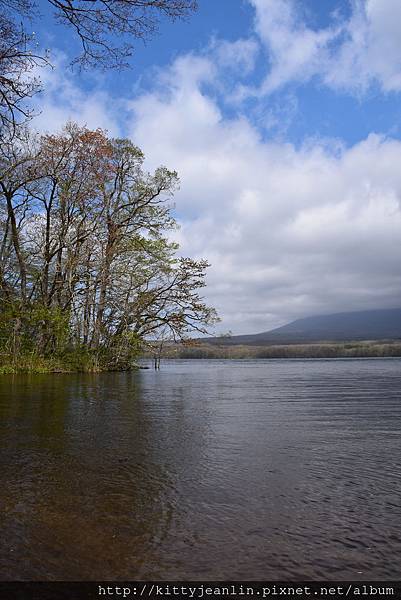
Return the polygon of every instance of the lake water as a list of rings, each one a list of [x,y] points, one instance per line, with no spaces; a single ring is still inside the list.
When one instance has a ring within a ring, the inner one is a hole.
[[[399,359],[354,360],[164,361],[161,370],[93,375],[0,376],[0,579],[33,580],[153,580],[274,580],[319,579],[338,580],[401,579],[401,363]]]

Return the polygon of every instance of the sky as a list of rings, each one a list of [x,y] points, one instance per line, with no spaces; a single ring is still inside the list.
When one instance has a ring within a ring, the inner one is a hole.
[[[215,331],[239,334],[266,331],[300,317],[344,311],[401,307],[401,2],[397,0],[199,0],[199,10],[185,22],[161,22],[159,34],[145,44],[138,42],[131,66],[123,72],[73,71],[69,65],[77,49],[72,37],[52,20],[46,0],[41,0],[42,17],[34,26],[38,44],[49,49],[53,68],[40,72],[45,91],[35,100],[41,110],[34,123],[39,131],[56,131],[71,119],[92,128],[103,127],[113,136],[128,137],[144,150],[149,171],[161,164],[178,171],[182,185],[175,196],[175,215],[181,228],[174,234],[183,255],[210,261],[204,299],[216,308],[222,320]]]

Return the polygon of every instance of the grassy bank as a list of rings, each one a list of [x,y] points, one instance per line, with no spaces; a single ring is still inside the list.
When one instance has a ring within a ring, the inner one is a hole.
[[[32,374],[49,373],[90,372],[96,372],[102,369],[92,368],[84,363],[79,363],[75,361],[57,357],[45,357],[29,355],[21,355],[14,359],[12,357],[2,356],[0,359],[0,374],[7,374],[28,373]]]
[[[37,373],[72,373],[76,372],[87,373],[96,373],[108,371],[122,371],[136,368],[134,361],[128,365],[126,364],[117,366],[103,360],[98,355],[87,352],[83,353],[70,353],[59,356],[53,355],[45,356],[41,356],[31,352],[20,354],[15,357],[5,354],[0,354],[0,374]]]
[[[200,359],[246,359],[291,358],[347,358],[382,357],[401,357],[401,342],[383,341],[359,341],[342,343],[328,342],[302,344],[259,346],[251,346],[239,345],[231,346],[196,343],[192,345],[173,345],[166,347],[163,353],[163,358]]]

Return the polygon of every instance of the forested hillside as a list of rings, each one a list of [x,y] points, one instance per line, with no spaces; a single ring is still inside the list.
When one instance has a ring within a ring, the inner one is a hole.
[[[223,345],[252,345],[259,346],[275,344],[298,344],[329,341],[331,342],[365,340],[401,340],[401,309],[381,309],[362,311],[357,311],[307,317],[297,320],[278,328],[257,334],[242,335],[234,336],[228,335],[218,338],[210,338],[205,341],[209,343]]]

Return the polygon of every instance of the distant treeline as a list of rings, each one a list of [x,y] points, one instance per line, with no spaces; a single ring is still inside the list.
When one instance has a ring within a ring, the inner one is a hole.
[[[305,344],[279,345],[265,346],[261,347],[240,345],[236,346],[217,346],[208,344],[196,343],[192,345],[170,345],[164,349],[163,354],[164,358],[197,359],[257,359],[280,358],[352,358],[375,357],[401,357],[401,342],[362,341],[358,342],[332,343],[328,342]]]

